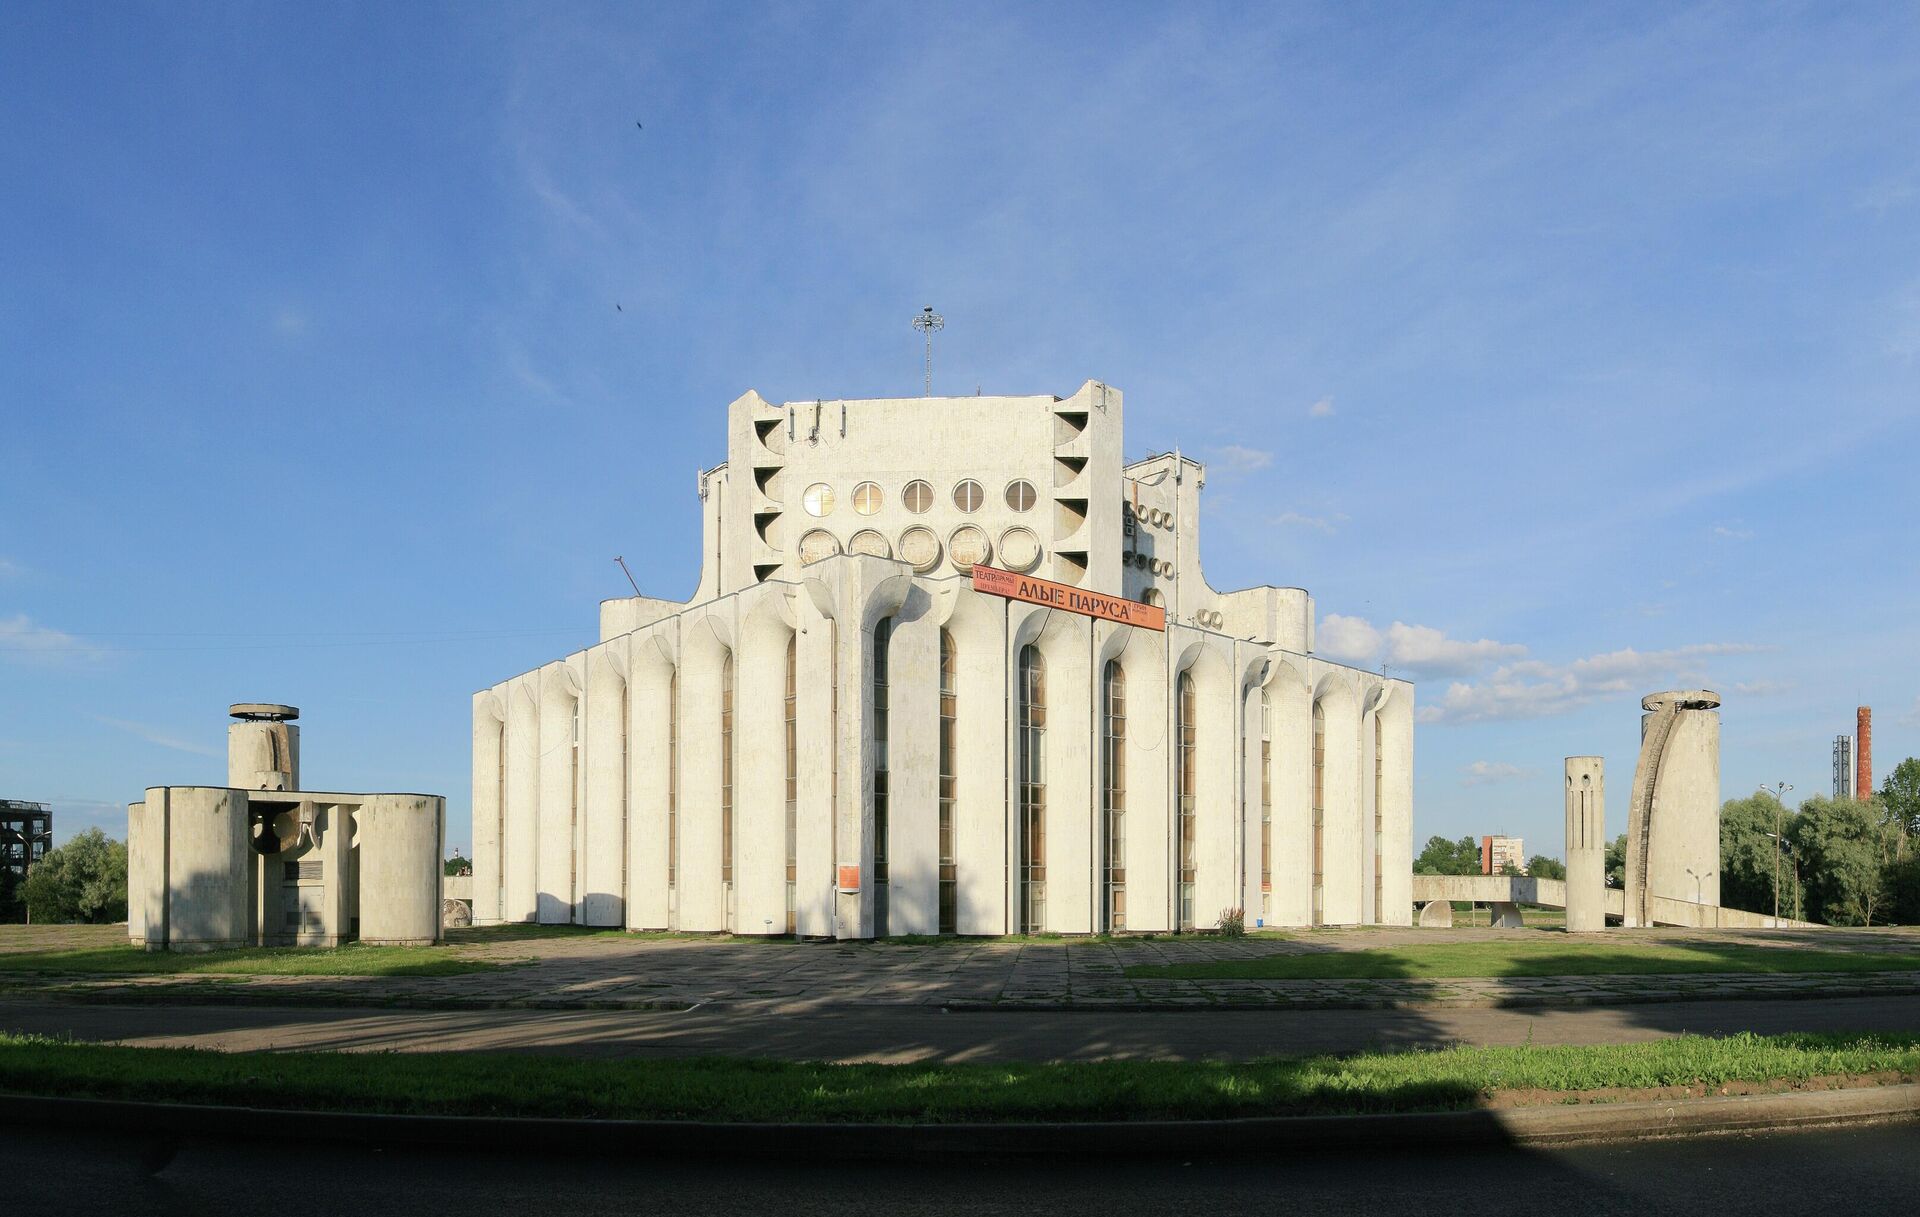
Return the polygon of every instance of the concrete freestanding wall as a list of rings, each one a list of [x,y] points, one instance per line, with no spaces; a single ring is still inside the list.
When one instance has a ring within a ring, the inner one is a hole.
[[[1649,694],[1643,700],[1642,739],[1629,810],[1625,925],[1651,926],[1653,901],[1661,898],[1717,907],[1720,893],[1719,790],[1719,695],[1709,690],[1681,690]]]
[[[1604,759],[1596,756],[1578,756],[1565,759],[1566,905],[1566,923],[1568,932],[1591,932],[1605,929],[1605,868]]]

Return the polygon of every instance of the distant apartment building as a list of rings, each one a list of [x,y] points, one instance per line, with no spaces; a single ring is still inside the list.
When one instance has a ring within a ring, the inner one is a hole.
[[[1526,874],[1523,838],[1512,836],[1493,835],[1481,837],[1481,873],[1492,875],[1505,871],[1516,874]]]
[[[14,891],[30,867],[52,849],[51,809],[48,804],[0,798],[0,869],[12,875]]]

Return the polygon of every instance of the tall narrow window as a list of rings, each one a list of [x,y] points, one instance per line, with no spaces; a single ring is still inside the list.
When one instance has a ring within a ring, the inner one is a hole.
[[[732,654],[728,652],[722,664],[720,699],[720,799],[722,856],[721,861],[721,880],[723,889],[725,925],[730,931],[733,927],[731,918],[734,853],[734,813],[733,790],[734,766],[733,744],[734,696],[734,666]]]
[[[1382,749],[1383,733],[1381,721],[1376,712],[1373,723],[1374,785],[1373,789],[1374,807],[1373,827],[1374,831],[1374,921],[1380,921],[1383,907],[1383,856],[1384,832],[1382,791],[1383,769]]]
[[[954,837],[954,813],[957,791],[957,654],[952,634],[944,630],[940,634],[939,706],[938,846],[939,860],[939,931],[944,934],[957,933],[957,868]]]
[[[786,650],[784,710],[785,756],[785,833],[787,933],[793,934],[797,932],[797,750],[797,635],[792,635]]]
[[[1197,872],[1197,766],[1196,691],[1191,671],[1181,672],[1178,682],[1178,712],[1176,760],[1178,879],[1178,928],[1184,930],[1195,929],[1195,891]]]
[[[1124,671],[1117,660],[1110,660],[1105,666],[1102,755],[1103,847],[1102,853],[1103,929],[1110,933],[1126,929],[1125,821],[1126,799],[1125,778],[1126,756],[1126,692]]]
[[[889,830],[889,682],[888,670],[890,645],[894,623],[892,618],[884,618],[876,624],[873,636],[872,692],[874,757],[873,778],[874,833],[873,846],[873,880],[875,887],[875,932],[877,936],[886,936],[889,887],[888,852]]]
[[[1271,918],[1272,864],[1272,793],[1271,770],[1271,701],[1269,695],[1263,688],[1260,701],[1260,800],[1261,834],[1260,841],[1261,917],[1263,922]]]
[[[1020,784],[1018,836],[1019,858],[1018,931],[1032,934],[1044,930],[1046,897],[1045,838],[1046,793],[1045,770],[1046,687],[1044,662],[1036,647],[1029,643],[1020,650],[1018,665],[1018,768]]]
[[[1319,925],[1324,923],[1324,836],[1325,814],[1325,748],[1326,720],[1323,705],[1316,703],[1313,708],[1312,770],[1312,924]]]

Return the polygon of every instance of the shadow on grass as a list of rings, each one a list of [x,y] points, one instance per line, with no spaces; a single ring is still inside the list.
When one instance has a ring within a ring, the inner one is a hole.
[[[1513,939],[1467,943],[1438,942],[1405,947],[1291,952],[1254,958],[1132,965],[1124,970],[1131,979],[1209,980],[1415,979],[1588,976],[1605,975],[1862,973],[1920,970],[1920,953],[1854,953],[1786,946],[1658,942],[1581,944]]]
[[[458,955],[445,947],[405,947],[347,945],[335,948],[252,948],[190,953],[146,950],[129,945],[0,953],[0,974],[37,973],[71,975],[324,975],[384,977],[434,977],[495,970],[503,964]]]

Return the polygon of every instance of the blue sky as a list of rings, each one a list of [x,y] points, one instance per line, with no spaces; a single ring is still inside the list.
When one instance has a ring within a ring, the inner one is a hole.
[[[695,470],[723,459],[723,406],[749,386],[774,399],[912,394],[921,370],[912,313],[941,309],[937,389],[1068,393],[1092,376],[1127,391],[1130,456],[1178,446],[1210,463],[1202,558],[1214,585],[1302,584],[1317,595],[1324,650],[1419,681],[1416,836],[1511,831],[1560,852],[1559,758],[1603,753],[1621,826],[1642,692],[1703,682],[1724,692],[1724,793],[1778,780],[1824,792],[1831,739],[1872,703],[1879,768],[1920,750],[1920,490],[1920,9],[1903,6],[778,6],[74,6],[0,6],[0,455],[0,795],[54,802],[59,837],[96,823],[124,832],[122,805],[150,784],[222,781],[225,704],[252,698],[300,704],[310,786],[446,791],[454,842],[468,839],[468,693],[594,640],[597,600],[626,590],[612,555],[625,554],[649,593],[684,597],[697,574]]]

